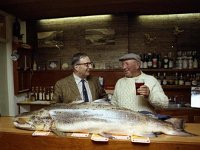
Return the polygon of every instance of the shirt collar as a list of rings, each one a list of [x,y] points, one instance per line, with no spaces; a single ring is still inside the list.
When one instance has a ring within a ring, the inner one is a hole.
[[[82,79],[74,73],[73,74],[76,84],[79,84],[80,83]],[[88,83],[87,79],[84,79],[86,83],[87,81]]]

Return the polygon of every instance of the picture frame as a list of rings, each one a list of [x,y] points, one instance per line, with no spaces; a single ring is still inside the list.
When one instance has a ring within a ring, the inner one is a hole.
[[[64,47],[63,36],[63,31],[47,31],[45,32],[38,32],[37,34],[38,48],[59,48],[59,49]]]
[[[60,60],[48,60],[47,63],[47,70],[60,70]]]
[[[109,28],[100,28],[98,29],[86,29],[85,32],[85,40],[87,45],[97,45],[95,46],[100,45],[115,45],[115,29]]]

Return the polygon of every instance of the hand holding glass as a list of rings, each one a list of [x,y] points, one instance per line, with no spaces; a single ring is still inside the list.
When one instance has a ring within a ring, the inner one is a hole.
[[[137,89],[141,88],[139,87],[143,85],[144,85],[144,79],[136,79],[135,82],[136,91],[136,95],[140,95],[141,94],[137,92]]]

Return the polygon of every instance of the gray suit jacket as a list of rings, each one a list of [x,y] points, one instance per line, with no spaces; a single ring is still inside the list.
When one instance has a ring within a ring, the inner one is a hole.
[[[59,102],[69,103],[76,100],[80,100],[81,96],[77,86],[74,78],[73,75],[71,75],[69,76],[64,78],[56,82],[54,89],[54,93],[53,98],[54,101]],[[101,98],[106,98],[107,96],[106,92],[105,91],[101,86],[97,77],[88,76],[90,77],[87,78],[91,92],[93,100]]]

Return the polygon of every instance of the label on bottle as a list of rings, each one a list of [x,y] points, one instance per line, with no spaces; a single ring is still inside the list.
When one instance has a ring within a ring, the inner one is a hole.
[[[163,85],[167,85],[167,80],[165,78],[162,83]]]
[[[179,80],[179,85],[184,85],[184,81],[183,80]]]

